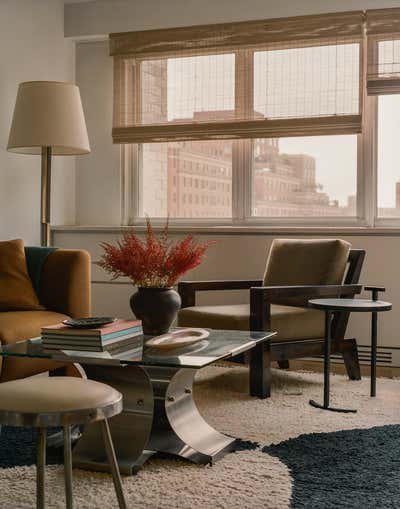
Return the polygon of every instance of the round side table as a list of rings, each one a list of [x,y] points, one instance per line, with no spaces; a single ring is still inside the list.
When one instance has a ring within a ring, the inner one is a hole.
[[[371,388],[370,393],[372,397],[376,396],[376,366],[377,344],[377,312],[388,311],[392,309],[391,303],[378,300],[378,292],[383,292],[386,288],[378,287],[365,287],[364,290],[372,292],[372,299],[357,299],[337,298],[313,299],[308,302],[309,307],[325,311],[325,333],[324,356],[324,401],[322,405],[313,400],[308,401],[311,405],[317,408],[339,412],[355,412],[357,410],[336,408],[329,405],[330,389],[330,366],[331,344],[331,325],[334,312],[371,312]]]

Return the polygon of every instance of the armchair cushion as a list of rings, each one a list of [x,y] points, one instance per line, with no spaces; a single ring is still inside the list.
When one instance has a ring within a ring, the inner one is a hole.
[[[299,307],[271,304],[271,330],[278,332],[271,342],[290,340],[320,338],[324,337],[324,313],[317,310]],[[196,327],[232,330],[249,330],[250,308],[248,304],[240,304],[236,305],[198,306],[185,308],[179,311],[178,322],[179,326]]]
[[[337,285],[343,282],[347,262],[351,245],[347,242],[339,239],[274,239],[268,257],[264,278],[264,286],[318,285]],[[309,297],[297,296],[295,297],[281,297],[274,300],[275,304],[280,304],[296,306],[306,306]]]
[[[16,240],[4,241],[0,242],[0,311],[31,310],[37,310],[44,309],[40,304],[28,273],[27,265],[23,242],[20,238]]]
[[[9,344],[35,337],[40,336],[41,327],[57,323],[67,318],[66,315],[45,310],[43,311],[24,311],[4,312],[0,313],[0,344]],[[54,369],[64,364],[52,361],[23,358],[10,357],[3,359],[3,363],[1,371],[1,381],[10,380],[30,376],[37,373]]]

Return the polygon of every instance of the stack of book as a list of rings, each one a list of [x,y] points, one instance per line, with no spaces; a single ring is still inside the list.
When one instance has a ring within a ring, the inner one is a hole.
[[[121,319],[111,324],[97,328],[87,329],[72,328],[61,323],[51,326],[43,327],[41,333],[43,348],[54,350],[74,350],[100,352],[116,350],[133,344],[136,337],[142,335],[142,331],[141,320],[130,321]]]

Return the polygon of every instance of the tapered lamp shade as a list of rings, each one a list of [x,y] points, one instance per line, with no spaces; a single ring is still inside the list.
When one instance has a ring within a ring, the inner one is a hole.
[[[86,154],[90,152],[90,148],[79,89],[76,85],[62,82],[44,81],[23,82],[19,86],[9,138],[7,150],[18,153],[27,154],[41,154],[42,147],[51,147],[53,155],[75,155]]]

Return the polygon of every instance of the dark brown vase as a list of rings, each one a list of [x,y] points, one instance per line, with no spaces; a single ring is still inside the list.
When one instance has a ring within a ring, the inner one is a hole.
[[[181,305],[181,299],[178,293],[172,288],[163,288],[139,287],[137,292],[132,295],[130,299],[130,306],[137,319],[142,320],[143,333],[147,335],[160,335],[168,332],[174,320]]]

